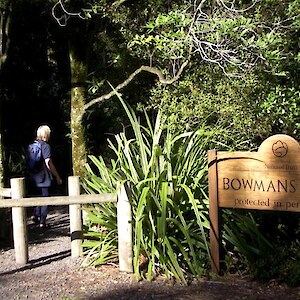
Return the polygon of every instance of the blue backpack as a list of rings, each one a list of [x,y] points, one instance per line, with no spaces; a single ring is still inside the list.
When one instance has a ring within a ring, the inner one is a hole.
[[[28,145],[27,152],[26,162],[27,164],[27,168],[30,173],[36,174],[40,172],[43,168],[43,162],[41,145],[38,141],[34,141],[33,143]]]

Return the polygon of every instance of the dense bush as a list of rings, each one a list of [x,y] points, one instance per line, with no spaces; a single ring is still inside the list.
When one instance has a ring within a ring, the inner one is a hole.
[[[212,141],[212,134],[203,127],[191,132],[178,135],[173,134],[164,127],[165,120],[158,114],[153,128],[147,114],[145,116],[147,127],[140,125],[133,111],[120,99],[123,104],[131,123],[132,128],[115,136],[115,140],[109,142],[111,148],[114,152],[116,158],[106,165],[103,158],[90,157],[93,164],[87,167],[88,175],[84,183],[86,190],[97,192],[111,192],[116,190],[119,183],[129,182],[131,193],[131,199],[134,221],[134,271],[138,279],[145,276],[150,280],[158,274],[164,273],[169,277],[173,276],[185,283],[187,272],[194,275],[199,275],[205,273],[207,269],[209,250],[207,240],[207,231],[209,227],[207,202],[207,174],[206,151]],[[100,232],[108,233],[115,238],[114,232],[110,230],[110,225],[114,222],[105,210],[112,209],[112,204],[103,204],[89,209],[88,217],[94,228],[101,226],[101,230],[90,230],[87,235],[100,238]],[[94,263],[100,260],[101,250],[99,250],[93,261]],[[83,246],[89,248],[91,241],[87,241]],[[99,248],[104,244],[98,241]]]
[[[168,128],[165,119],[159,112],[153,127],[148,116],[144,115],[146,127],[141,125],[135,113],[120,99],[132,125],[108,141],[114,157],[108,162],[102,157],[89,156],[91,163],[87,167],[87,175],[83,183],[86,190],[91,193],[116,192],[121,184],[130,184],[130,196],[134,221],[134,272],[138,279],[145,277],[150,280],[159,274],[164,274],[186,283],[190,275],[197,276],[209,273],[209,257],[208,234],[209,228],[207,186],[207,150],[216,146],[215,138],[224,135],[217,127],[213,130],[203,126],[191,132],[176,134]],[[223,210],[222,243],[224,252],[225,271],[232,272],[240,271],[249,272],[256,278],[264,278],[266,264],[278,250],[271,241],[271,231],[262,230],[264,216],[237,210]],[[117,258],[116,208],[115,204],[101,204],[88,207],[86,240],[84,244],[87,262],[96,265]],[[294,280],[298,280],[295,265],[285,260],[286,265],[279,267],[274,267],[273,272],[269,272],[269,276],[279,276],[279,271],[284,270],[294,274]],[[282,256],[286,254],[279,249]],[[218,147],[225,147],[221,143]]]

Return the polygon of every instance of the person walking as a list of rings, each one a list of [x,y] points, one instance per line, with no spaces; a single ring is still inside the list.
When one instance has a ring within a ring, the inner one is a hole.
[[[52,183],[54,177],[58,185],[62,185],[62,180],[51,158],[51,148],[49,144],[51,129],[46,125],[42,125],[38,127],[36,134],[36,139],[33,144],[29,145],[29,151],[32,151],[32,145],[36,146],[39,152],[40,159],[40,166],[38,170],[28,167],[29,179],[34,188],[38,190],[38,195],[45,197],[49,197],[49,189]],[[33,221],[41,228],[46,228],[46,220],[48,212],[48,206],[39,206],[33,208]]]

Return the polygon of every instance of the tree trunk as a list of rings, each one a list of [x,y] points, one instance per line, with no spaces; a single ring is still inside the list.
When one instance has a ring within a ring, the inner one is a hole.
[[[96,98],[88,102],[86,100],[86,87],[88,68],[89,55],[91,43],[91,39],[97,26],[102,26],[101,20],[96,24],[89,20],[82,19],[77,16],[76,18],[70,18],[68,25],[68,31],[69,49],[71,72],[71,117],[71,128],[72,154],[73,175],[83,177],[84,175],[84,167],[87,161],[86,156],[86,143],[83,122],[83,117],[86,111],[92,106],[97,103],[100,103],[113,97],[118,91],[123,89],[126,86],[137,76],[143,71],[151,73],[157,76],[160,82],[167,84],[171,84],[178,79],[186,67],[189,61],[189,58],[183,62],[178,71],[171,79],[166,79],[163,74],[162,71],[157,68],[148,66],[142,66],[138,68],[121,83],[114,88],[111,92]],[[79,11],[82,6],[81,0],[77,2],[78,7],[73,8],[74,11]]]
[[[69,33],[69,49],[71,73],[71,112],[70,116],[71,120],[71,130],[72,152],[73,175],[82,177],[84,174],[84,166],[86,162],[86,150],[84,126],[83,127],[82,118],[84,113],[84,109],[86,94],[86,85],[88,70],[88,58],[90,38],[88,25],[85,20],[75,19],[70,32]]]
[[[71,131],[72,151],[72,155],[73,175],[78,176],[83,176],[83,169],[86,162],[86,149],[85,140],[84,127],[82,123],[82,117],[84,112],[84,108],[86,92],[85,84],[87,75],[87,61],[82,61],[78,55],[76,55],[76,50],[73,44],[70,48],[71,79],[71,85],[72,83],[71,92]]]
[[[82,177],[84,173],[83,169],[86,162],[86,150],[84,132],[84,128],[82,122],[82,114],[83,116],[82,108],[84,104],[85,94],[85,87],[73,87],[71,90],[71,131],[72,151],[72,155],[73,175]]]

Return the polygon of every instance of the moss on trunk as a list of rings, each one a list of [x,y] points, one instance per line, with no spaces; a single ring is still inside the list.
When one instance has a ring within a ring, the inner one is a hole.
[[[88,54],[89,50],[88,43],[89,41],[85,34],[86,27],[82,24],[76,24],[78,27],[69,38],[69,49],[71,72],[71,130],[72,152],[73,175],[82,177],[84,174],[84,166],[86,162],[86,150],[84,126],[82,120],[85,108],[84,109],[86,94],[86,86],[88,67]]]

